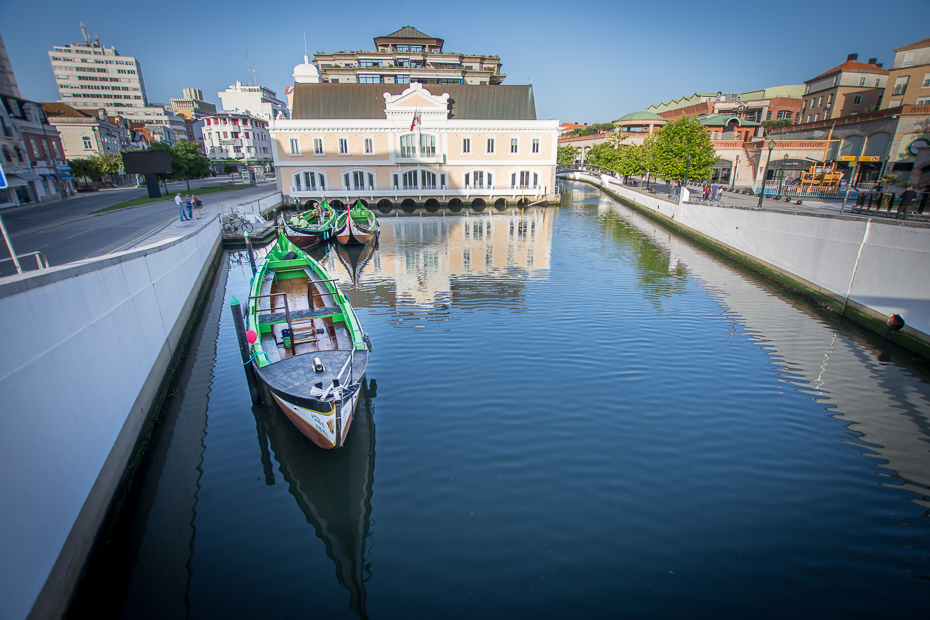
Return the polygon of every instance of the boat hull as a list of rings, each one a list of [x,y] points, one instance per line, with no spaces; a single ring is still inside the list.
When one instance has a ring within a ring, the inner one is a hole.
[[[329,231],[325,231],[317,233],[301,233],[291,230],[286,235],[289,241],[301,249],[304,250],[313,248],[320,244],[325,242],[330,238]]]
[[[284,414],[301,433],[322,449],[333,449],[342,446],[350,428],[359,399],[359,387],[357,384],[345,392],[342,398],[331,402],[317,401],[316,405],[303,406],[290,402],[283,396],[272,391],[272,396]]]

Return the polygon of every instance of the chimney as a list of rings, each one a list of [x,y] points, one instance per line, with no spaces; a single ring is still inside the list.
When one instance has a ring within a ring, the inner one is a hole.
[[[856,61],[858,57],[858,54],[849,54],[847,57],[847,61]]]
[[[883,67],[883,63],[877,63],[875,66],[879,68],[882,68]]]
[[[875,65],[877,61],[877,58],[871,58],[868,60],[868,64],[871,65]]]

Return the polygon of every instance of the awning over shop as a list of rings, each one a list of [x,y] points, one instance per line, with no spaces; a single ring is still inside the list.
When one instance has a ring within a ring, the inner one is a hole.
[[[808,159],[796,159],[790,158],[786,160],[773,157],[769,164],[769,169],[774,169],[781,170],[783,163],[785,170],[808,170],[813,164],[818,163]]]
[[[8,187],[20,187],[28,185],[27,181],[20,178],[14,174],[7,174]]]
[[[16,176],[26,181],[33,181],[38,180],[42,177],[34,173],[25,171],[21,171],[13,173],[7,175],[10,176]]]
[[[726,169],[732,168],[733,164],[732,161],[724,158],[720,158],[714,163],[713,168],[717,168]]]
[[[59,178],[63,180],[73,180],[77,177],[75,177],[69,174],[63,173],[62,172]]]

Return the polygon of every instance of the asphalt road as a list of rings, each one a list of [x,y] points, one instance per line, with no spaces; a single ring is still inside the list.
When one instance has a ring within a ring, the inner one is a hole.
[[[178,209],[173,201],[173,194],[179,191],[186,193],[186,183],[168,183],[171,194],[165,201],[89,216],[92,211],[129,199],[146,194],[146,190],[136,188],[107,190],[51,204],[19,207],[5,210],[1,213],[17,254],[21,256],[36,251],[43,252],[51,267],[102,255],[116,251],[158,230],[179,217]],[[201,199],[205,205],[234,200],[252,199],[275,192],[274,181],[249,188],[203,195]],[[0,277],[16,274],[15,267],[10,260],[0,263]],[[27,257],[20,260],[25,271],[36,269],[35,257]],[[10,257],[6,244],[0,246],[0,259]]]

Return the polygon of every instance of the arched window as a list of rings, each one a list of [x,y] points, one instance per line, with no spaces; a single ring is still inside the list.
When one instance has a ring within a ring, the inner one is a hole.
[[[344,189],[362,191],[375,189],[374,175],[371,171],[365,170],[351,170],[343,172],[343,185]]]
[[[493,189],[493,179],[494,175],[491,171],[481,170],[472,170],[465,173],[463,177],[465,189]]]
[[[2,150],[3,151],[3,155],[6,162],[6,163],[11,164],[13,163],[13,158],[12,154],[8,148],[4,146]]]
[[[862,150],[863,140],[862,136],[854,135],[844,139],[841,147],[840,154],[842,156],[859,156]]]
[[[884,159],[888,152],[888,148],[891,141],[891,135],[888,133],[881,132],[869,136],[866,143],[864,154],[866,156],[876,156]]]
[[[292,174],[292,180],[295,190],[299,192],[307,192],[326,191],[326,175],[321,172],[313,170],[306,170],[297,172]]]
[[[534,189],[538,187],[539,175],[536,171],[525,170],[516,171],[511,174],[511,189]]]

